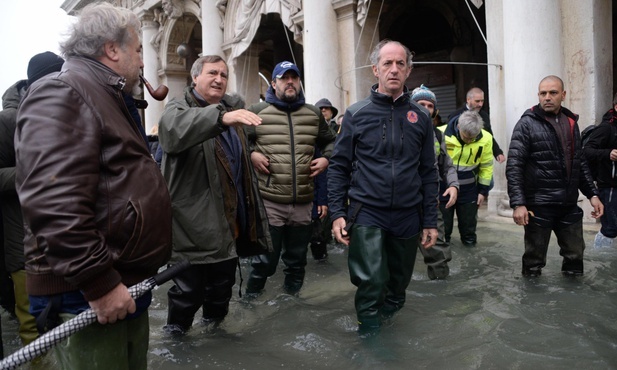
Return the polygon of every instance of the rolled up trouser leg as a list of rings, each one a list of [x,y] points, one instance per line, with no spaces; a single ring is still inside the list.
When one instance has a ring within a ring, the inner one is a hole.
[[[267,278],[271,276],[276,272],[276,268],[280,257],[283,244],[283,231],[286,226],[274,226],[270,225],[269,229],[273,246],[273,251],[269,253],[252,257],[251,264],[251,271],[247,283],[246,293],[250,294],[255,293],[259,293],[265,286]]]
[[[388,265],[384,246],[385,234],[380,228],[355,225],[352,228],[349,249],[348,263],[351,281],[357,288],[355,296],[355,307],[361,330],[366,329],[378,329],[381,323],[379,313],[384,301],[386,292],[386,284],[389,280]]]
[[[476,230],[477,226],[477,219],[478,207],[476,202],[467,203],[457,204],[457,211],[456,209],[457,216],[459,233],[460,233],[461,242],[466,245],[472,245],[476,244],[477,240]]]
[[[384,309],[395,312],[404,306],[406,295],[405,291],[409,284],[413,273],[416,255],[418,248],[423,248],[420,244],[420,233],[408,238],[398,238],[390,236],[386,237],[385,247],[389,274],[389,279],[386,285],[387,289],[385,298]]]
[[[293,294],[299,291],[303,284],[305,273],[305,267],[307,263],[307,259],[308,245],[311,238],[312,228],[311,224],[297,226],[286,226],[284,233],[284,249],[282,255],[282,260],[285,265],[284,273],[285,275],[284,288],[286,292]]]

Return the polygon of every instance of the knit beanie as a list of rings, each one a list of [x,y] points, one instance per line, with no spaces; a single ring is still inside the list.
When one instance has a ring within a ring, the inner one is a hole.
[[[432,102],[436,107],[437,103],[437,102],[435,94],[429,89],[422,84],[420,87],[416,88],[412,91],[411,96],[412,100],[416,101],[417,102],[421,100],[424,100]]]
[[[28,79],[28,86],[32,85],[35,81],[48,74],[54,72],[60,71],[65,60],[52,52],[47,51],[47,52],[40,53],[32,57],[29,62],[27,71]]]

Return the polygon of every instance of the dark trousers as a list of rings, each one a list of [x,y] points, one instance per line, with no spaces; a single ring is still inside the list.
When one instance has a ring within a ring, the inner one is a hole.
[[[539,270],[545,266],[547,253],[551,232],[555,233],[560,250],[559,254],[563,257],[561,271],[579,274],[583,274],[583,256],[585,245],[583,238],[582,220],[583,212],[578,206],[565,208],[561,207],[527,207],[535,216],[530,216],[529,224],[525,226],[525,234],[524,238],[525,250],[522,260],[523,273],[530,271]]]
[[[427,266],[427,274],[431,280],[438,279],[445,279],[449,274],[449,267],[447,263],[452,259],[451,249],[448,242],[445,241],[444,224],[443,216],[440,209],[438,212],[438,235],[436,243],[433,247],[426,249],[418,243],[418,247],[423,257],[424,261]]]
[[[229,304],[232,294],[232,288],[235,283],[236,267],[239,259],[234,258],[217,263],[192,265],[172,279],[175,284],[168,290],[168,313],[167,324],[178,325],[186,330],[191,327],[195,314],[199,309],[203,307],[203,320],[208,321],[220,321],[227,315]]]
[[[604,206],[604,213],[601,217],[601,222],[602,226],[600,231],[605,237],[609,238],[613,238],[617,237],[617,188],[599,188],[600,194],[600,199]]]
[[[449,208],[445,208],[445,203],[440,204],[440,210],[443,214],[445,239],[448,243],[450,241],[454,223],[454,214],[456,211],[461,242],[467,245],[471,245],[477,243],[477,237],[476,232],[478,207],[476,202],[471,202],[469,203],[457,203],[453,206]]]
[[[406,299],[405,291],[410,282],[414,267],[415,260],[420,238],[420,233],[405,239],[393,237],[380,228],[354,225],[351,232],[348,261],[351,281],[357,288],[355,299],[355,307],[361,330],[367,327],[378,328],[381,323],[380,315],[384,310],[388,313],[394,312],[403,307]]]
[[[307,260],[308,245],[311,239],[312,225],[291,226],[269,226],[273,247],[272,253],[252,257],[252,268],[247,285],[247,294],[258,293],[265,287],[266,279],[273,275],[276,271],[279,259],[281,259],[285,265],[284,272],[285,276],[284,289],[291,294],[297,293],[303,285]]]

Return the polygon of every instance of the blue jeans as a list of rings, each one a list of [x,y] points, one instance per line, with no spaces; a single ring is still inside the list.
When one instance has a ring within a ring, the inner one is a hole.
[[[600,195],[600,199],[604,206],[604,213],[601,217],[601,233],[605,236],[609,238],[613,238],[617,237],[617,189],[613,188],[599,188]]]

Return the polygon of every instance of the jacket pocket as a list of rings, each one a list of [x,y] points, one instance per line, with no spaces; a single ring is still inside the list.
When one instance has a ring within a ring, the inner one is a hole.
[[[109,245],[115,260],[125,261],[130,260],[134,256],[136,248],[140,241],[143,228],[143,216],[138,202],[128,200],[124,205],[122,210],[113,211],[114,205],[111,206],[110,215],[120,215],[120,217],[113,217],[109,235],[107,235],[107,244]]]
[[[172,203],[173,223],[173,247],[175,252],[196,251],[215,251],[227,242],[223,239],[226,234],[230,239],[229,225],[223,212],[219,214],[216,208],[211,203],[211,192],[209,189],[204,192]]]

